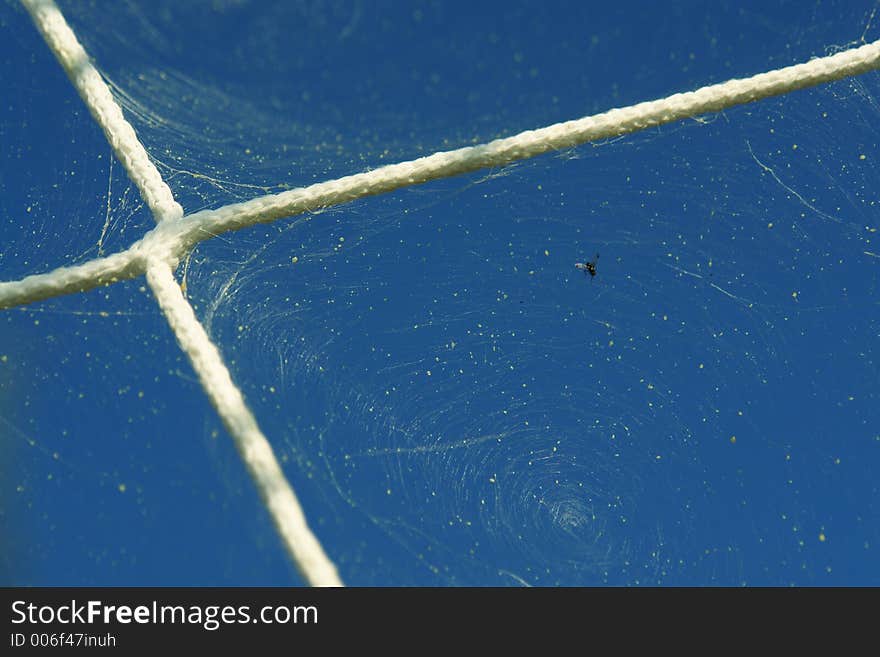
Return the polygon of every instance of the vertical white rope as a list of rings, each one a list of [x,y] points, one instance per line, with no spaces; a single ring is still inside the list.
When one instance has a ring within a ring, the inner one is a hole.
[[[102,129],[114,152],[139,190],[157,222],[172,219],[178,219],[183,216],[183,209],[174,199],[171,191],[152,162],[132,127],[125,119],[121,109],[114,99],[110,90],[90,61],[87,54],[53,0],[21,0],[44,39],[62,66],[96,121]]]
[[[188,356],[204,389],[234,441],[283,540],[285,547],[305,580],[312,586],[343,586],[335,567],[308,526],[299,502],[284,475],[269,442],[259,428],[241,393],[234,383],[218,351],[199,322],[177,283],[168,264],[157,258],[149,261],[146,268],[147,280],[181,347]]]
[[[230,375],[217,349],[212,343],[174,280],[171,264],[155,254],[168,253],[161,240],[153,240],[146,245],[142,241],[125,252],[76,267],[58,269],[48,274],[28,277],[15,284],[0,284],[0,307],[14,305],[107,283],[138,274],[146,267],[147,279],[180,345],[188,356],[209,398],[221,417],[252,477],[290,556],[308,584],[320,586],[342,586],[336,569],[309,528],[302,509],[271,448]],[[110,92],[53,0],[21,0],[44,39],[61,64],[149,207],[157,223],[179,220],[183,212]],[[154,254],[145,260],[144,250]]]

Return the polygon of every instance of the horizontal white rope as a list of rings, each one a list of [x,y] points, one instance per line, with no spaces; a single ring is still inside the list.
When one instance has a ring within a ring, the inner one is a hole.
[[[251,475],[291,558],[306,581],[312,586],[343,586],[335,567],[308,526],[298,499],[285,477],[269,442],[263,434],[235,384],[218,351],[197,319],[192,308],[186,300],[168,264],[164,261],[150,259],[147,264],[146,274],[148,282],[179,344],[188,357],[204,389],[234,441],[240,455]]]
[[[0,309],[13,307],[76,292],[81,292],[121,280],[134,278],[144,273],[144,267],[135,250],[131,249],[102,258],[98,258],[76,266],[59,268],[47,273],[28,276],[16,282],[0,282]]]
[[[0,283],[0,309],[99,286],[116,279],[132,278],[145,272],[143,255],[148,252],[180,259],[196,243],[224,232],[299,214],[433,180],[491,167],[600,139],[612,137],[757,100],[862,73],[880,67],[880,40],[854,49],[744,79],[738,79],[688,92],[526,132],[485,144],[439,153],[412,161],[386,166],[367,172],[197,213],[175,220],[162,222],[128,250],[139,252],[114,256],[84,265],[62,268],[15,282]],[[31,4],[44,4],[36,0],[25,0]]]
[[[153,164],[131,125],[125,119],[109,88],[91,63],[86,53],[53,0],[21,0],[44,39],[62,66],[96,121],[103,131],[114,152],[139,190],[157,222],[178,219],[184,214],[182,208],[174,199],[171,191]]]
[[[422,183],[487,168],[493,168],[548,152],[621,135],[801,89],[880,68],[880,40],[860,47],[748,78],[737,79],[687,92],[525,132],[484,144],[444,152],[313,185],[189,215],[173,225],[162,227],[175,242],[169,245],[180,255],[197,242],[220,233],[328,207]]]

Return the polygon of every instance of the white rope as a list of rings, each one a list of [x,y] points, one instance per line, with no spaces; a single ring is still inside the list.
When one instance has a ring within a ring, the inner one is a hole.
[[[13,307],[76,292],[80,292],[126,279],[134,278],[144,273],[144,267],[135,250],[131,249],[103,258],[98,258],[76,266],[59,268],[48,273],[32,275],[15,282],[0,282],[0,309]]]
[[[86,53],[53,0],[21,0],[44,39],[62,66],[96,121],[103,131],[113,150],[135,184],[158,222],[171,219],[179,219],[183,214],[182,208],[174,199],[171,191],[153,164],[131,125],[125,119],[121,109],[114,99],[108,87],[90,61]]]
[[[167,262],[152,258],[147,264],[146,277],[181,347],[189,358],[208,396],[234,440],[236,446],[254,481],[290,556],[307,582],[314,586],[342,586],[341,581],[334,566],[309,528],[301,507],[291,487],[285,478],[269,442],[259,428],[242,395],[233,382],[218,350],[196,318],[192,308],[186,300]]]
[[[558,149],[633,132],[650,127],[863,73],[880,67],[880,40],[860,47],[745,79],[738,79],[688,92],[526,132],[485,144],[444,152],[346,177],[189,215],[178,220],[162,222],[128,250],[163,251],[179,259],[197,243],[221,233],[275,220],[432,180],[508,163]],[[144,273],[144,261],[132,253],[127,259],[105,258],[104,278],[92,278],[91,264],[62,268],[15,282],[0,283],[0,308],[23,304],[105,284],[111,278],[131,278]],[[41,4],[48,0],[22,0],[31,4]]]
[[[232,437],[292,560],[308,584],[318,586],[343,586],[335,567],[308,526],[302,509],[276,458],[269,442],[260,430],[241,393],[233,382],[219,352],[195,316],[173,276],[177,261],[162,240],[140,241],[124,252],[91,261],[79,266],[61,268],[47,274],[30,276],[16,283],[0,283],[0,307],[8,307],[110,283],[146,272],[147,280],[181,347],[188,356],[208,396]],[[81,45],[52,0],[22,0],[45,40],[63,67],[147,203],[159,225],[181,219],[183,212],[145,150]]]
[[[684,93],[534,130],[475,146],[444,152],[323,183],[256,198],[250,201],[191,214],[173,226],[165,227],[178,243],[172,248],[183,254],[197,242],[220,233],[340,204],[364,197],[384,193],[405,187],[486,168],[493,168],[548,152],[621,135],[801,89],[880,68],[880,40],[864,46],[744,79],[736,79]]]

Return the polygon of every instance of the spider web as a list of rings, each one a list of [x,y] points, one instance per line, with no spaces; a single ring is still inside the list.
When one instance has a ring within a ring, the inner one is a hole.
[[[321,541],[346,581],[354,584],[837,583],[876,581],[876,426],[877,249],[875,231],[876,74],[871,74],[671,125],[288,218],[203,240],[177,266],[177,279],[264,431]],[[462,28],[453,9],[424,5],[396,17],[350,4],[267,8],[239,2],[187,7],[127,4],[98,8],[62,3],[63,10],[177,200],[190,214],[368,170],[843,50],[871,40],[873,5],[817,7],[790,26],[792,5],[705,15],[647,13],[650,37],[623,20],[631,7],[575,18],[553,6],[536,21],[527,3]],[[7,583],[281,583],[296,578],[224,429],[142,278],[8,310],[0,372],[4,460],[3,516]],[[125,250],[152,227],[150,213],[23,10],[8,4],[3,19],[14,36],[3,70],[21,69],[13,84],[22,100],[3,120],[3,138],[23,171],[4,178],[3,279],[13,280]],[[572,267],[597,252],[602,255],[593,282]],[[622,56],[633,41],[646,44],[642,57]]]

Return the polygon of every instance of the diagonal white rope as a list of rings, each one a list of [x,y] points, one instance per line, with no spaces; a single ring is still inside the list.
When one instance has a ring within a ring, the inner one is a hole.
[[[334,566],[309,528],[299,502],[284,475],[269,442],[260,430],[254,417],[234,383],[218,351],[199,322],[176,281],[168,263],[151,258],[147,263],[146,278],[181,347],[188,356],[206,393],[232,436],[241,457],[248,469],[293,561],[306,581],[312,586],[342,586],[341,581]]]
[[[142,196],[158,222],[170,219],[179,219],[183,214],[182,208],[174,199],[171,191],[153,164],[130,124],[125,119],[119,106],[114,99],[108,87],[90,61],[86,53],[53,0],[21,0],[44,39],[62,66],[96,121],[103,131],[118,158],[140,191]]]

